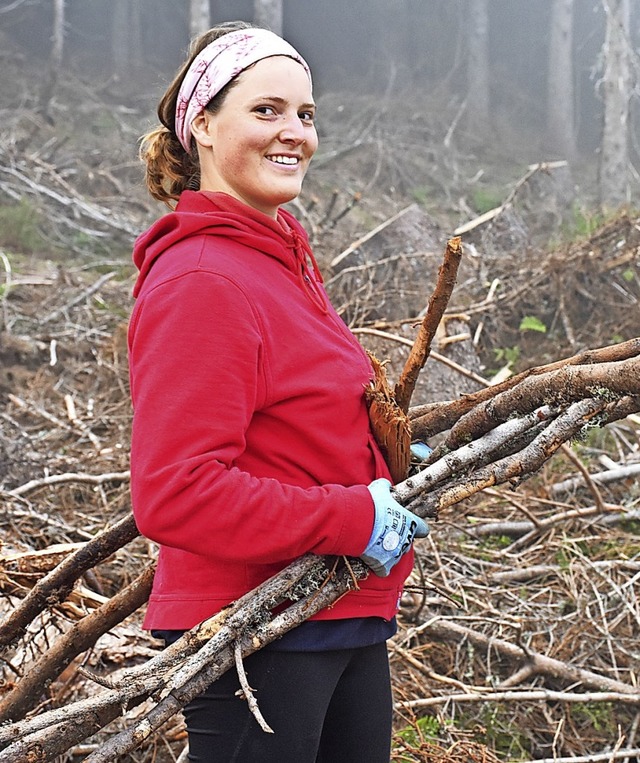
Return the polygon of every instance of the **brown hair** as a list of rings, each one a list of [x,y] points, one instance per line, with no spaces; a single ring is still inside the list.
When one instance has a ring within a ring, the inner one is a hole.
[[[209,44],[223,35],[239,29],[251,28],[252,24],[240,21],[221,23],[193,40],[190,46],[188,57],[179,70],[158,104],[157,112],[161,125],[142,136],[139,155],[146,166],[145,180],[148,191],[155,198],[172,208],[184,189],[198,189],[200,181],[200,169],[196,151],[187,153],[178,139],[175,130],[176,101],[183,79],[195,57]],[[207,105],[207,110],[214,114],[219,110],[228,92],[237,80],[233,79]]]

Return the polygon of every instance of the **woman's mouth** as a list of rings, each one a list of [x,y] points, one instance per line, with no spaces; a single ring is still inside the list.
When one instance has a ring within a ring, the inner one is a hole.
[[[289,156],[283,155],[270,155],[265,158],[274,163],[289,166],[294,166],[298,165],[300,161],[298,157]]]

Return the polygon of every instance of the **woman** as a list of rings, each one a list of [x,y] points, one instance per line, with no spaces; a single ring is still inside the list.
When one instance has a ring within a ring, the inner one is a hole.
[[[385,640],[395,632],[395,616],[402,587],[412,565],[411,541],[428,533],[426,525],[391,498],[388,470],[371,435],[363,392],[373,373],[366,355],[329,303],[303,228],[281,205],[296,198],[317,143],[310,71],[299,52],[271,32],[235,22],[209,31],[195,42],[189,57],[158,106],[161,126],[143,138],[142,151],[150,194],[176,208],[137,239],[133,258],[139,270],[129,336],[131,383],[134,412],[131,460],[133,508],[140,531],[160,545],[159,561],[144,626],[169,642],[270,577],[305,552],[361,557],[373,570],[360,588],[245,661],[261,712],[275,733],[264,734],[238,693],[238,679],[231,670],[186,708],[191,761],[387,763],[390,755],[391,692]]]

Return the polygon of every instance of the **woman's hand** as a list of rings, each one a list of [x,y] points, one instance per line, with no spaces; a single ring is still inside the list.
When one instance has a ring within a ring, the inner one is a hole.
[[[393,567],[408,550],[416,537],[426,537],[430,531],[425,521],[406,509],[391,496],[391,483],[386,479],[381,478],[372,482],[368,487],[374,503],[374,521],[373,530],[368,545],[360,558],[380,577],[387,577]]]

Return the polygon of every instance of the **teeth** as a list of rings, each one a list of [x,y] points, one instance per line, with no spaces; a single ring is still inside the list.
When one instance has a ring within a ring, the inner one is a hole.
[[[269,159],[277,163],[285,164],[290,165],[294,165],[298,163],[298,159],[294,157],[283,156],[279,155],[271,156],[270,155]]]

